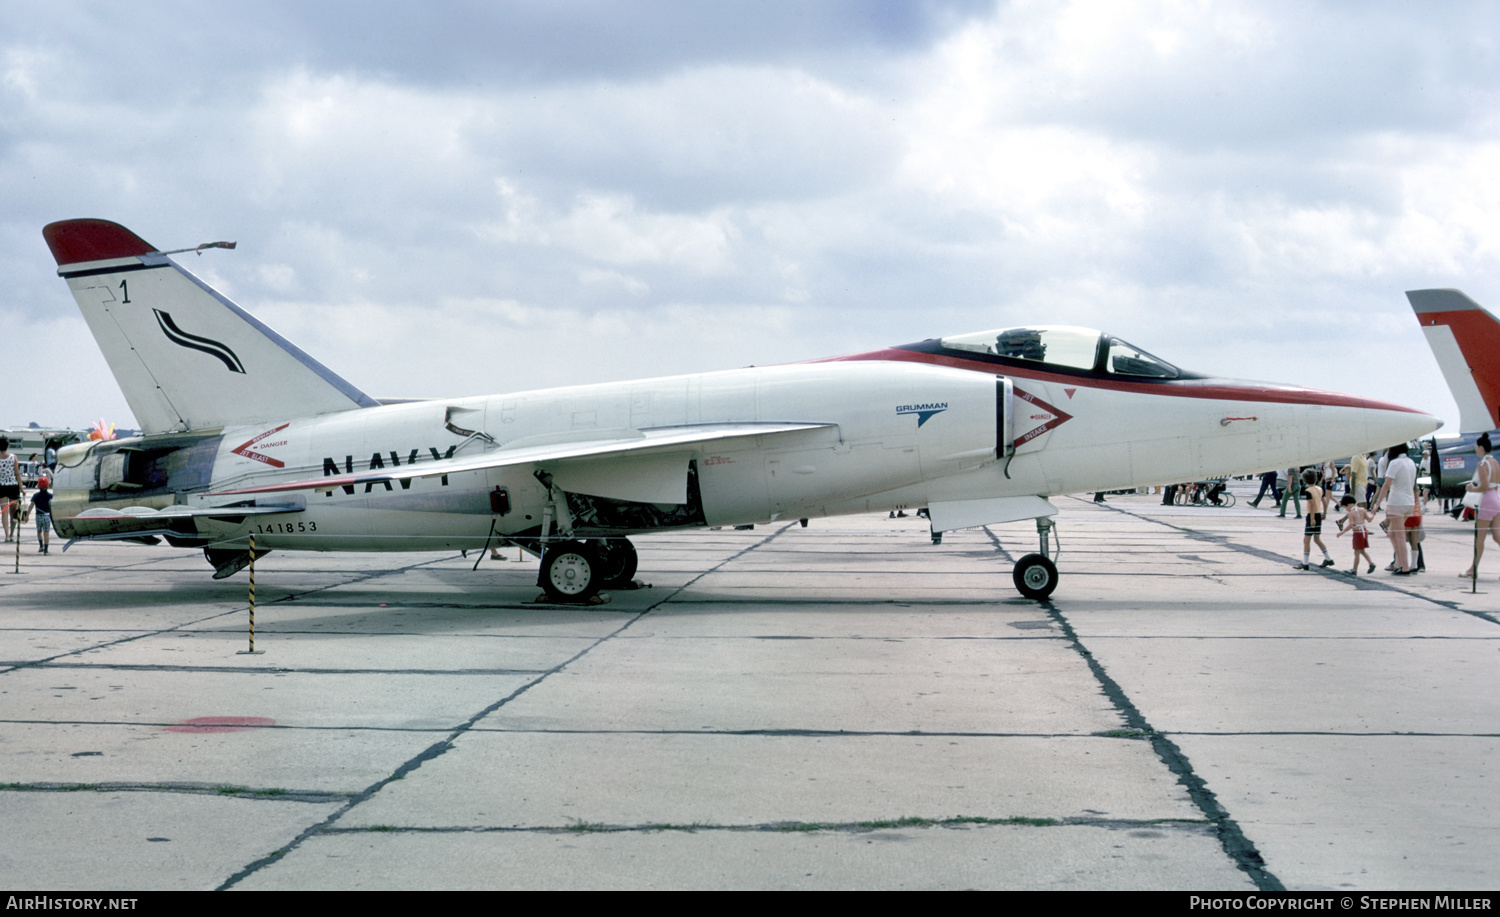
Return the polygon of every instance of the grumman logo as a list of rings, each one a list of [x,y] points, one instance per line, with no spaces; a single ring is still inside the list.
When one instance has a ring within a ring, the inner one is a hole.
[[[944,402],[930,403],[896,406],[896,415],[914,414],[918,416],[918,429],[928,421],[931,417],[948,409],[948,403]]]

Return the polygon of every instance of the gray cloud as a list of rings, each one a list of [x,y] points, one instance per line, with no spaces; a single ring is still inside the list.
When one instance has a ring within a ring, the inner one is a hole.
[[[42,223],[78,215],[116,219],[163,248],[233,237],[241,249],[184,261],[360,386],[382,395],[433,395],[516,389],[806,358],[1015,323],[1045,321],[1102,326],[1189,368],[1338,388],[1453,411],[1400,292],[1417,286],[1457,286],[1500,306],[1500,265],[1491,216],[1500,201],[1491,6],[1191,5],[788,2],[783,4],[481,4],[424,8],[370,3],[113,6],[18,5],[0,49],[0,323],[23,342],[16,373],[65,383],[10,387],[0,423],[129,418],[39,238]]]

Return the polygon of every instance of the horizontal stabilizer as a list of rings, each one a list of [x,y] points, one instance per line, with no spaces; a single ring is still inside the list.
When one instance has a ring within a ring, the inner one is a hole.
[[[238,519],[251,515],[270,515],[300,512],[305,509],[305,501],[298,501],[276,506],[191,507],[177,504],[160,510],[139,506],[112,509],[103,507],[86,510],[75,516],[54,520],[66,527],[72,539],[113,539],[137,537],[150,534],[161,535],[168,534],[190,536],[196,533],[194,519]]]
[[[474,457],[448,459],[379,472],[338,475],[219,492],[213,496],[300,491],[329,491],[345,486],[441,476],[529,464],[550,464],[576,460],[590,460],[592,475],[599,476],[597,460],[613,456],[637,456],[663,452],[681,452],[684,445],[706,445],[754,436],[780,436],[813,430],[837,428],[836,424],[810,423],[769,423],[753,422],[693,425],[647,429],[606,439],[544,444],[494,450]],[[622,473],[637,473],[636,463],[622,463]]]

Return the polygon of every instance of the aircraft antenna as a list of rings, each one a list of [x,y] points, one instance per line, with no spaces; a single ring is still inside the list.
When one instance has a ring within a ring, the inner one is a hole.
[[[156,254],[163,255],[169,255],[190,252],[194,252],[200,256],[204,250],[218,248],[229,250],[234,250],[238,244],[233,241],[218,241],[200,244],[196,246],[174,250],[156,252]]]

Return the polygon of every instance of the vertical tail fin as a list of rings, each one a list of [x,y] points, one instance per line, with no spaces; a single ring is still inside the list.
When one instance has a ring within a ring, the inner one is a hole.
[[[1486,432],[1500,427],[1500,320],[1457,289],[1410,290],[1406,294],[1460,410],[1460,433]]]
[[[146,434],[268,421],[373,406],[378,404],[121,225],[103,220],[81,219],[50,223],[42,233],[137,420]]]

